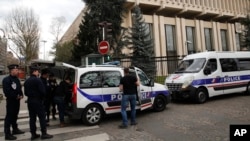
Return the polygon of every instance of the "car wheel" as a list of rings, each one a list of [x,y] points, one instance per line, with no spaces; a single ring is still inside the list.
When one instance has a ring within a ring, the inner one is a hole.
[[[164,110],[166,107],[166,102],[165,98],[161,95],[157,96],[154,100],[153,108],[154,110],[155,111],[159,112]]]
[[[87,106],[84,111],[82,115],[82,120],[85,124],[90,125],[95,125],[99,124],[103,116],[103,111],[101,107],[99,105],[95,104],[90,104],[92,105]]]
[[[196,102],[202,104],[200,103],[205,103],[208,97],[207,91],[203,88],[199,88],[196,93]]]

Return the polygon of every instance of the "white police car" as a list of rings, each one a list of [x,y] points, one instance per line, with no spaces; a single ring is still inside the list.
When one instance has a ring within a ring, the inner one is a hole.
[[[73,80],[73,86],[71,102],[71,106],[68,110],[67,113],[71,119],[82,119],[83,122],[88,125],[94,125],[99,124],[104,115],[114,113],[120,113],[120,108],[122,93],[119,89],[120,78],[124,75],[123,68],[111,65],[106,65],[98,66],[96,65],[84,67],[75,67],[68,64],[63,63],[62,65],[72,69],[68,74]],[[140,86],[138,86],[137,101],[136,110],[142,110],[152,108],[156,111],[163,111],[166,107],[166,106],[170,101],[170,95],[166,87],[166,86],[156,83],[149,79],[145,73],[138,68],[134,67],[130,69],[130,73],[140,78]],[[130,110],[130,107],[127,108]]]

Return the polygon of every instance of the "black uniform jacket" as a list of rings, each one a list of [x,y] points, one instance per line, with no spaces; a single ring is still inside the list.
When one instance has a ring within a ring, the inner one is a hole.
[[[18,96],[23,96],[22,88],[20,87],[22,87],[19,79],[15,76],[8,75],[10,76],[5,77],[2,82],[3,87],[3,91],[7,99],[17,99]]]
[[[31,75],[30,78],[27,79],[24,84],[24,94],[30,98],[35,98],[44,99],[45,97],[45,88],[40,78],[36,77],[35,75]]]

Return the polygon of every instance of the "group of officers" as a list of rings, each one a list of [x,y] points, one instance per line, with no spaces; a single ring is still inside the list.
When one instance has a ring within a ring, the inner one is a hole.
[[[39,138],[44,139],[50,139],[54,136],[47,133],[47,126],[49,126],[50,112],[51,106],[52,104],[52,115],[53,119],[56,119],[55,115],[56,113],[55,105],[57,105],[59,113],[60,122],[60,126],[63,127],[64,121],[64,108],[61,108],[64,106],[64,102],[60,101],[57,103],[53,102],[55,97],[66,97],[60,89],[64,89],[65,85],[60,86],[66,82],[70,83],[70,81],[62,81],[59,86],[58,86],[53,74],[48,72],[50,71],[47,69],[41,70],[41,76],[40,73],[40,68],[35,66],[30,66],[30,76],[24,83],[24,94],[22,90],[22,86],[18,77],[18,64],[13,64],[8,66],[9,70],[9,75],[4,78],[2,82],[3,87],[3,91],[6,98],[6,116],[4,122],[4,126],[5,140],[17,140],[16,134],[21,134],[26,133],[19,129],[17,123],[18,115],[20,108],[20,100],[23,99],[24,95],[27,96],[27,105],[29,113],[29,121],[31,137],[31,141]],[[36,120],[38,116],[41,130],[41,135],[36,133],[37,128],[36,125]],[[57,94],[56,90],[61,92]],[[13,130],[11,131],[11,125]]]

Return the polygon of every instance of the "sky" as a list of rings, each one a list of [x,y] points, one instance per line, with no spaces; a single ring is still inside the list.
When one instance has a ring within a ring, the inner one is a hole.
[[[80,0],[0,0],[0,28],[3,29],[4,23],[6,16],[10,13],[12,9],[20,7],[28,8],[32,8],[33,9],[35,14],[39,17],[39,20],[41,32],[39,56],[39,59],[50,58],[46,60],[50,60],[54,57],[49,55],[49,51],[50,51],[53,44],[53,41],[54,37],[50,32],[50,26],[53,18],[58,17],[64,16],[66,21],[62,35],[64,34],[64,33],[76,18],[81,11],[84,7],[84,3]],[[2,34],[4,33],[0,32],[0,36],[4,35]],[[44,52],[44,45],[45,47],[45,55]],[[46,41],[47,42],[42,42],[42,41]]]

